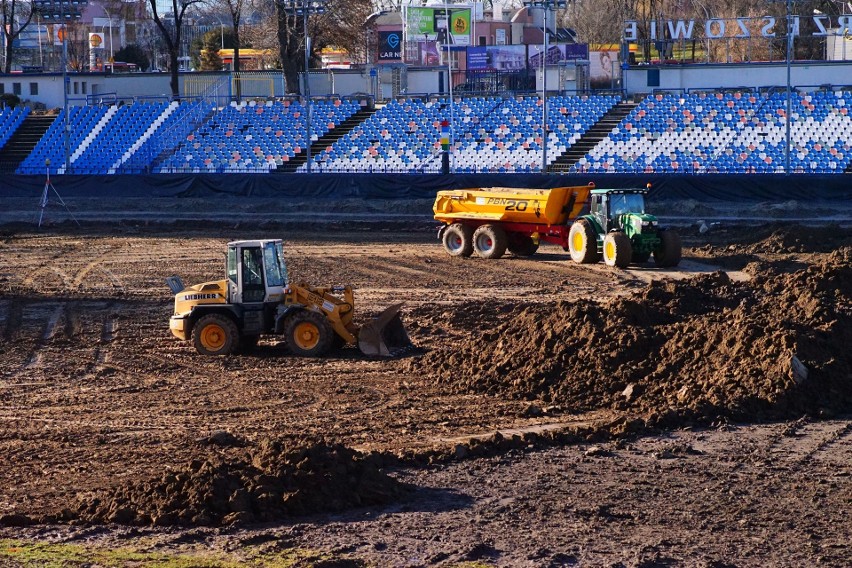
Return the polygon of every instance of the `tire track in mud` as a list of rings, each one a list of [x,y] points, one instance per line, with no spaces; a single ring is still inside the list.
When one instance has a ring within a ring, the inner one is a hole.
[[[5,322],[3,337],[4,343],[7,345],[16,339],[19,334],[21,328],[23,317],[23,309],[21,303],[13,301],[3,301],[4,314],[3,318]]]
[[[58,304],[49,315],[46,323],[39,339],[37,339],[29,357],[23,367],[24,370],[29,371],[42,366],[43,353],[42,350],[49,341],[52,340],[56,333],[60,319],[65,315],[65,304]]]
[[[818,462],[832,462],[838,452],[852,455],[852,423],[840,424],[832,422],[808,423],[794,433],[785,433],[785,437],[789,440],[787,444],[787,457],[801,467]]]

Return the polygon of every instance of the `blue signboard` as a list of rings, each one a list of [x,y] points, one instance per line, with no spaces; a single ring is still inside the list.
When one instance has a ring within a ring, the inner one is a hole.
[[[467,70],[488,70],[488,57],[487,48],[484,46],[467,47]]]
[[[402,31],[379,31],[378,60],[402,60]]]

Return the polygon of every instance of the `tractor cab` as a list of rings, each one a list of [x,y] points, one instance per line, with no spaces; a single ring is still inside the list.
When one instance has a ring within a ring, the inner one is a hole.
[[[623,223],[624,215],[635,215],[643,218],[645,214],[645,206],[644,197],[647,191],[642,189],[595,189],[591,193],[590,213],[596,220],[605,234],[615,229],[624,229]]]
[[[226,265],[228,302],[232,304],[261,303],[276,303],[281,301],[288,282],[288,277],[283,248],[283,243],[280,239],[269,240],[236,241],[228,243]]]

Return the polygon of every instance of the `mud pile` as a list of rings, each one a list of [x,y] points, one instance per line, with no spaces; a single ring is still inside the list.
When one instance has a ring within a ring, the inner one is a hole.
[[[681,422],[684,418],[704,421],[723,416],[749,420],[817,412],[849,411],[852,406],[852,248],[847,247],[832,254],[826,261],[791,274],[769,273],[762,267],[750,282],[732,282],[723,271],[684,281],[658,281],[632,296],[601,304],[593,302],[490,306],[490,318],[480,305],[469,310],[479,317],[466,317],[467,308],[439,316],[426,325],[450,328],[448,333],[462,339],[448,342],[410,365],[438,376],[440,381],[461,392],[485,392],[522,399],[536,399],[574,411],[610,408],[641,415],[651,424]],[[464,335],[452,327],[472,325]]]
[[[261,447],[248,454],[244,460],[227,461],[216,459],[194,461],[182,469],[165,473],[162,477],[148,481],[137,482],[113,489],[103,494],[81,496],[75,509],[62,512],[60,519],[140,525],[225,525],[241,522],[261,522],[278,520],[286,517],[338,511],[350,508],[388,503],[401,498],[408,491],[407,487],[381,472],[374,462],[343,446],[317,445],[287,450],[280,442],[264,442]]]

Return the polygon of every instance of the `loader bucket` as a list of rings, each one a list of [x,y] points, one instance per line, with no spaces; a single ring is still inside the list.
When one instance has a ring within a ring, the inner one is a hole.
[[[361,327],[358,336],[358,346],[362,353],[369,356],[386,357],[392,357],[400,355],[413,346],[399,316],[399,311],[403,304],[401,303],[390,306],[370,322]]]

